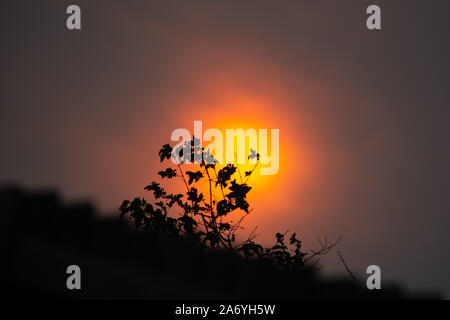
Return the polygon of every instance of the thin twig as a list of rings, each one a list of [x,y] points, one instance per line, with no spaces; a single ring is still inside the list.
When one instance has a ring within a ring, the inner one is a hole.
[[[241,185],[243,182],[242,176],[241,174],[238,163],[237,162],[237,156],[235,153],[235,161],[237,169],[240,179]]]
[[[340,259],[342,262],[346,270],[349,274],[352,279],[356,284],[361,285],[361,284],[353,274],[346,263],[341,254],[340,251],[337,251],[337,253],[340,258]]]
[[[323,255],[328,253],[331,249],[339,243],[342,238],[342,236],[339,238],[333,243],[329,245],[328,246],[327,238],[324,239],[324,242],[321,241],[320,238],[317,238],[320,245],[321,246],[319,250],[315,251],[313,250],[309,250],[311,251],[311,255],[308,257],[304,259],[304,261],[305,263],[310,260],[319,255]]]

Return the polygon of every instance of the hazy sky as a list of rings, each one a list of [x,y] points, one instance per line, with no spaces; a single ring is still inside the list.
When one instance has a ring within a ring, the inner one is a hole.
[[[450,1],[375,1],[382,8],[382,31],[368,31],[365,26],[365,9],[371,1],[78,1],[2,1],[0,5],[1,58],[0,117],[0,184],[17,183],[33,187],[58,187],[67,199],[93,199],[104,212],[114,210],[124,199],[138,195],[160,167],[157,156],[160,145],[168,142],[172,130],[179,127],[192,128],[193,120],[203,120],[206,127],[216,126],[228,119],[280,129],[282,164],[279,175],[254,192],[254,214],[248,222],[258,224],[263,242],[277,231],[292,230],[304,238],[306,247],[315,247],[314,236],[345,237],[339,248],[355,273],[362,274],[370,263],[380,265],[383,277],[400,280],[410,288],[438,288],[450,291],[450,243],[448,233],[450,222],[450,154],[448,146],[450,115],[449,67],[450,47],[448,38]],[[67,31],[65,23],[67,5],[75,3],[82,9],[82,31]],[[333,252],[321,261],[326,272],[346,272]]]

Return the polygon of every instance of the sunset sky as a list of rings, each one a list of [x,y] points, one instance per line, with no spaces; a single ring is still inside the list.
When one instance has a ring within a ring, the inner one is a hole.
[[[302,237],[306,248],[316,248],[316,235],[334,240],[343,234],[339,249],[354,272],[363,277],[368,264],[380,265],[384,279],[398,280],[411,289],[441,289],[450,294],[450,244],[448,232],[450,225],[450,154],[447,141],[450,136],[449,45],[448,40],[450,1],[375,1],[382,9],[382,31],[368,31],[365,25],[365,9],[372,1],[77,1],[82,11],[82,31],[68,31],[65,26],[67,1],[2,1],[0,5],[1,58],[0,125],[0,185],[15,183],[36,188],[57,188],[69,200],[93,200],[105,214],[116,214],[122,200],[145,194],[144,188],[162,168],[157,154],[162,144],[170,142],[170,133],[177,128],[193,129],[194,120],[202,120],[204,128],[280,128],[280,168],[277,175],[259,178],[249,195],[254,211],[247,221],[248,226],[258,225],[261,242],[269,244],[276,232],[289,229]],[[321,260],[325,273],[346,273],[336,253],[332,252]]]

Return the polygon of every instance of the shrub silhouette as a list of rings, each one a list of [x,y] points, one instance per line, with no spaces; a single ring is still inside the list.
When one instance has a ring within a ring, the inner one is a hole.
[[[156,232],[166,235],[187,237],[193,239],[198,245],[208,249],[223,249],[235,252],[247,259],[267,259],[281,266],[296,267],[302,267],[310,260],[319,255],[328,253],[339,241],[329,244],[325,238],[324,242],[319,239],[320,249],[306,253],[302,249],[302,241],[296,238],[296,232],[287,237],[288,231],[284,233],[276,233],[276,243],[271,247],[266,248],[254,241],[256,227],[244,241],[237,241],[238,231],[242,229],[241,223],[251,211],[246,195],[252,190],[248,183],[250,178],[260,163],[260,154],[251,148],[248,159],[256,159],[256,164],[242,176],[240,168],[232,164],[219,165],[217,160],[207,151],[202,148],[199,139],[194,138],[174,151],[169,144],[164,144],[159,152],[161,162],[174,158],[176,168],[167,168],[163,171],[158,172],[162,179],[180,179],[184,185],[186,190],[184,194],[177,194],[167,193],[160,184],[154,181],[144,189],[153,193],[154,201],[149,202],[144,198],[138,197],[131,201],[125,200],[120,207],[120,217],[128,214],[134,224],[136,230]],[[198,182],[207,180],[208,185],[206,197],[199,189]],[[195,166],[197,171],[184,170],[183,166]],[[228,218],[232,215],[239,216],[238,222],[234,222]],[[181,215],[177,218],[172,214],[176,212]]]

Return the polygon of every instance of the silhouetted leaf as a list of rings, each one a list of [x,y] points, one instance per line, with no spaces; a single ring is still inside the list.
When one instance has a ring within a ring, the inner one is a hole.
[[[174,194],[170,194],[166,196],[166,199],[170,200],[170,202],[168,204],[169,207],[171,207],[176,203],[181,207],[183,207],[183,201],[182,203],[181,199],[183,196],[183,194],[179,194],[173,195]]]
[[[244,183],[242,184],[237,183],[236,180],[233,180],[230,187],[229,188],[231,192],[226,195],[227,198],[234,201],[235,206],[243,210],[248,213],[249,204],[246,200],[246,197],[247,193],[252,189],[248,185]]]
[[[182,222],[183,227],[188,234],[191,234],[197,226],[198,225],[196,221],[191,217],[186,214],[185,215],[179,218],[178,217],[178,221]]]
[[[153,191],[155,199],[157,199],[161,197],[166,195],[166,193],[163,188],[160,187],[159,183],[153,182],[151,184],[145,187],[145,190],[149,191]]]
[[[192,188],[187,192],[188,198],[188,200],[195,202],[193,203],[198,203],[203,200],[203,195],[202,193],[198,194],[198,190],[196,188]]]
[[[163,145],[161,150],[159,151],[160,159],[161,163],[164,159],[170,159],[172,151],[172,147],[168,144],[164,144],[166,145]]]
[[[217,180],[215,185],[221,185],[222,187],[226,187],[228,182],[231,178],[231,176],[235,173],[237,168],[234,166],[230,164],[219,170],[219,171],[217,175]]]
[[[234,209],[232,203],[226,200],[222,200],[218,202],[216,208],[218,217],[219,216],[221,216],[225,215],[230,212]]]
[[[171,178],[176,176],[176,170],[175,170],[171,168],[166,168],[166,170],[164,171],[159,171],[158,173],[162,178],[167,177],[167,178],[171,179]]]
[[[203,175],[200,171],[194,172],[188,171],[185,173],[189,176],[189,180],[188,182],[189,186],[192,182],[196,181],[195,182],[199,181],[199,179],[203,177]]]
[[[128,206],[130,202],[128,200],[124,200],[121,205],[119,209],[120,213],[121,211],[120,218],[124,217],[122,216],[127,213],[128,211],[129,213]]]
[[[214,168],[217,163],[218,165],[219,161],[213,157],[210,153],[210,152],[209,148],[206,152],[203,152],[203,160],[206,164],[206,169],[210,168]]]
[[[229,223],[219,223],[219,230],[222,231],[226,231],[230,230],[231,226]]]

